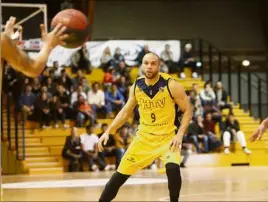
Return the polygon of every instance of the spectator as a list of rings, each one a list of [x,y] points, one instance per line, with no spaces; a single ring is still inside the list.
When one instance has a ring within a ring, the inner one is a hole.
[[[127,100],[128,98],[129,91],[129,87],[126,81],[126,78],[123,76],[121,76],[118,84],[118,89],[120,93],[124,96],[124,100]]]
[[[81,82],[83,78],[85,78],[82,71],[80,70],[79,71],[78,69],[77,74],[73,79],[72,82],[73,87],[76,89],[77,87]]]
[[[201,115],[203,116],[204,111],[203,108],[201,104],[201,100],[199,96],[197,95],[196,94],[194,91],[190,91],[189,99],[191,104],[192,104],[193,107],[194,117],[198,117],[196,116]]]
[[[66,115],[66,118],[71,119],[75,118],[74,117],[74,111],[71,109],[70,104],[70,98],[65,89],[63,86],[64,85],[58,85],[58,87],[57,91],[55,95],[59,98],[61,105],[61,107]]]
[[[32,91],[36,96],[40,93],[41,85],[38,77],[36,78],[34,78],[32,82]]]
[[[86,120],[90,120],[91,125],[94,125],[96,123],[94,115],[92,108],[88,102],[82,95],[78,95],[78,101],[74,103],[74,109],[76,109],[78,111],[76,120],[77,124],[77,127],[83,127],[84,124]]]
[[[52,98],[52,94],[49,92],[48,91],[47,85],[46,87],[45,85],[41,87],[41,91],[38,95],[39,97],[42,93],[46,93],[46,95],[49,102]]]
[[[48,92],[50,92],[53,96],[57,91],[57,89],[56,84],[51,77],[48,77],[45,84],[47,86],[48,90]]]
[[[80,81],[80,85],[82,86],[82,91],[86,93],[87,94],[89,92],[90,88],[90,86],[86,78],[82,78]]]
[[[87,100],[87,96],[85,92],[83,92],[82,84],[81,86],[80,84],[77,88],[77,90],[72,93],[71,96],[71,105],[73,105],[77,100],[78,96],[82,95],[83,96],[85,100]]]
[[[170,46],[171,45],[167,44],[166,43],[164,51],[161,52],[160,57],[168,67],[170,73],[172,73],[177,72],[175,63],[173,61],[173,53],[170,49]]]
[[[236,137],[240,144],[243,150],[246,154],[251,154],[251,152],[246,146],[246,141],[244,133],[240,130],[240,126],[238,121],[236,120],[234,115],[233,114],[229,114],[226,121],[225,120],[224,127],[223,139],[224,149],[225,147],[224,152],[225,154],[229,154],[230,152],[229,148],[230,144],[230,140],[234,140],[234,136]]]
[[[95,118],[98,112],[104,112],[106,117],[107,113],[105,106],[105,97],[104,93],[100,88],[100,84],[98,82],[94,82],[92,86],[92,91],[91,89],[88,93],[88,102],[91,106],[93,109],[95,116]]]
[[[72,81],[71,79],[66,72],[66,70],[64,69],[61,70],[61,75],[58,79],[58,84],[63,85],[64,87],[68,92],[69,94],[72,90]]]
[[[215,123],[212,119],[212,115],[211,113],[207,113],[205,116],[204,125],[205,132],[208,136],[209,140],[209,150],[212,151],[219,147],[220,145],[221,147],[221,142],[217,136],[215,130]]]
[[[111,117],[113,117],[112,112],[114,111],[118,112],[123,106],[125,103],[124,97],[123,96],[117,88],[116,84],[112,84],[111,91],[106,90],[105,95],[106,104],[108,115]]]
[[[106,71],[108,72],[105,72],[103,80],[103,85],[106,87],[108,87],[112,85],[112,83],[116,82],[114,80],[113,74],[111,74],[115,71],[114,70],[113,68],[110,68]]]
[[[35,107],[37,118],[40,124],[40,127],[43,128],[48,128],[50,124],[51,119],[50,115],[50,111],[49,104],[46,94],[47,93],[42,93],[41,96],[36,99]]]
[[[116,165],[107,163],[109,164],[105,167],[105,170],[115,170],[119,165],[119,163],[121,159],[120,152],[119,153],[116,147],[115,138],[114,140],[114,135],[109,134],[109,138],[108,142],[104,146],[104,151],[99,153],[100,157],[104,160],[104,158],[115,157],[116,161]],[[98,135],[99,139],[101,137],[103,133],[107,130],[108,126],[105,122],[101,127],[102,128],[102,132],[99,134]]]
[[[103,52],[101,59],[101,66],[103,69],[105,73],[107,69],[112,65],[112,61],[113,59],[111,55],[111,52],[109,47],[106,47],[104,51]]]
[[[119,131],[118,135],[117,133],[115,137],[116,143],[116,147],[117,147],[119,152],[118,156],[119,162],[117,163],[120,163],[121,159],[122,158],[124,154],[127,150],[129,146],[132,141],[132,137],[127,126],[122,126],[119,130]]]
[[[221,111],[215,106],[211,104],[207,104],[206,106],[205,104],[204,110],[204,114],[211,113],[212,115],[212,119],[217,123],[219,123],[220,131],[222,131],[223,130],[222,115]]]
[[[195,121],[192,122],[189,126],[187,138],[189,140],[193,143],[195,147],[197,152],[199,153],[203,151],[206,153],[209,151],[208,142],[208,137],[205,133],[203,122],[203,119],[201,115],[198,115]],[[203,145],[203,150],[200,149],[199,144],[201,141]]]
[[[142,63],[142,60],[145,54],[149,53],[149,48],[147,44],[143,46],[143,48],[139,53],[136,59],[137,63],[138,61],[138,65],[139,67]]]
[[[78,71],[79,70],[85,70],[87,74],[90,74],[92,70],[91,69],[91,65],[89,53],[87,49],[86,44],[84,44],[79,50],[74,53],[73,54],[71,58],[72,64],[72,72],[74,73]]]
[[[62,123],[64,128],[68,128],[69,127],[65,122],[66,115],[62,107],[61,106],[60,100],[59,100],[57,96],[53,96],[53,97],[50,103],[49,102],[50,106],[50,111],[55,128],[58,128],[59,127],[57,123],[59,119]]]
[[[58,61],[54,61],[53,64],[52,70],[53,69],[54,70],[54,74],[56,78],[59,78],[62,74],[63,67],[60,67],[58,63]]]
[[[114,61],[113,59],[113,65],[111,65],[115,68],[118,68],[119,67],[119,63],[122,62],[126,61],[124,60],[124,56],[121,54],[121,50],[118,46],[115,50],[115,52],[113,57]]]
[[[185,78],[184,69],[184,67],[190,67],[192,70],[192,77],[194,78],[198,78],[197,70],[196,61],[195,57],[192,51],[192,44],[189,43],[185,45],[184,51],[182,57],[183,62],[183,66],[181,72],[181,78]]]
[[[216,97],[216,101],[217,105],[220,109],[220,110],[228,108],[229,109],[229,113],[232,113],[232,105],[228,103],[227,99],[228,97],[228,95],[224,88],[223,89],[222,82],[218,81],[216,84],[215,93]]]
[[[66,137],[64,148],[63,147],[62,154],[63,158],[69,160],[68,169],[69,172],[78,171],[78,170],[82,171],[82,161],[83,159],[81,145],[81,140],[78,134],[77,129],[78,128],[72,127],[70,135]]]
[[[204,86],[204,90],[203,88],[200,92],[200,96],[202,103],[203,106],[209,104],[215,105],[216,101],[216,96],[212,88],[211,89],[211,85],[210,82],[206,82]]]
[[[168,67],[164,62],[162,58],[160,61],[160,72],[167,73],[169,73],[169,68]]]
[[[90,125],[89,124],[86,128],[86,133],[81,135],[80,137],[81,139],[81,144],[83,152],[84,157],[88,162],[90,171],[99,171],[99,167],[102,171],[103,168],[104,170],[106,166],[104,161],[99,157],[98,152],[98,146],[97,148],[98,140],[98,136],[93,133],[94,127]]]
[[[22,93],[19,100],[20,106],[20,108],[22,111],[25,122],[28,118],[28,116],[29,116],[33,115],[34,111],[34,106],[36,98],[36,96],[32,93],[32,89],[31,85],[28,84],[26,87],[26,89],[25,93]]]

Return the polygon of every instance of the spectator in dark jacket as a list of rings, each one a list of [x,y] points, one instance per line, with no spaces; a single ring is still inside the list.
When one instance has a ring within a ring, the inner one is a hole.
[[[229,109],[229,113],[232,113],[232,105],[227,101],[228,95],[224,88],[223,89],[222,84],[219,80],[216,85],[215,92],[216,98],[216,102],[218,106],[221,110],[224,109],[228,108]]]
[[[69,160],[68,171],[71,172],[79,170],[77,169],[78,165],[80,167],[80,171],[82,171],[82,155],[81,142],[80,137],[79,137],[77,132],[77,128],[73,127],[71,130],[71,135],[67,136],[66,139],[64,147],[62,151],[62,155],[65,159]]]
[[[50,111],[49,104],[46,93],[42,93],[41,96],[36,99],[35,107],[37,118],[39,121],[41,127],[43,128],[47,128],[49,126],[51,118],[50,115]]]
[[[240,126],[238,121],[235,118],[233,114],[229,114],[226,121],[225,120],[224,127],[223,139],[224,147],[225,147],[224,152],[225,154],[229,154],[230,153],[229,148],[230,144],[230,140],[234,140],[234,137],[236,137],[240,144],[243,150],[246,154],[251,154],[251,152],[246,146],[246,141],[244,133],[240,130]]]
[[[53,96],[51,102],[49,103],[50,107],[50,111],[52,118],[53,121],[56,129],[57,128],[59,127],[57,123],[59,119],[62,123],[64,128],[68,128],[69,126],[65,124],[65,121],[66,115],[62,107],[61,108],[61,104],[59,98],[57,96]]]
[[[33,115],[34,111],[34,106],[36,98],[36,96],[32,93],[32,89],[31,85],[28,84],[26,87],[26,92],[21,95],[19,100],[20,108],[22,111],[24,118],[25,121],[29,118],[27,117]]]

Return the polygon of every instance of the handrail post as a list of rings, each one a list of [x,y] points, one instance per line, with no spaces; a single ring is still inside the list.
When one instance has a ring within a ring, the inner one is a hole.
[[[222,81],[222,56],[220,52],[219,51],[218,58],[218,65],[219,77],[219,81]]]
[[[213,74],[212,67],[213,63],[212,62],[212,47],[213,46],[209,45],[209,79],[211,82],[212,83],[213,83],[213,79],[212,72]]]
[[[11,106],[10,100],[10,96],[8,92],[7,97],[7,130],[9,145],[9,149],[11,149],[11,132],[10,121],[11,123],[10,116],[10,104]]]
[[[262,98],[261,93],[261,80],[262,79],[258,78],[258,117],[259,115],[261,122],[262,120],[262,101],[261,96]]]
[[[248,78],[248,106],[250,117],[252,114],[251,99],[251,74],[249,71],[247,76]]]
[[[15,118],[14,116],[15,121],[14,119],[15,129],[15,145],[16,153],[17,161],[19,158],[19,144],[18,129],[18,116],[17,109],[15,108],[14,112]]]
[[[203,78],[203,66],[204,68],[203,63],[203,42],[201,38],[199,38],[199,57],[201,65],[201,74]]]
[[[232,89],[231,85],[232,87],[231,73],[231,60],[232,59],[228,58],[228,65],[227,63],[228,67],[228,92],[230,96],[231,99],[232,97]]]
[[[238,79],[237,77],[238,85],[238,101],[240,105],[240,110],[242,108],[241,105],[242,105],[241,102],[241,65],[239,65],[238,68],[238,74],[237,75]]]

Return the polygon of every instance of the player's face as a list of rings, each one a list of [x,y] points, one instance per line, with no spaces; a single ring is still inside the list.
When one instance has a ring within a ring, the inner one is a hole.
[[[156,56],[152,54],[147,54],[149,55],[145,55],[143,59],[142,68],[142,72],[147,79],[152,79],[156,77],[159,72],[160,68],[159,60]]]

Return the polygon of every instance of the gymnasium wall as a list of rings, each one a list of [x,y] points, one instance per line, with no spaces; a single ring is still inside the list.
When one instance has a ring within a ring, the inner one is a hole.
[[[102,0],[95,3],[95,13],[93,31],[93,40],[98,39],[177,39],[197,37],[203,37],[222,50],[236,49],[257,50],[265,50],[264,37],[260,14],[259,0],[247,0],[243,1],[239,0],[197,0],[165,1],[161,0],[155,1],[113,1]]]

